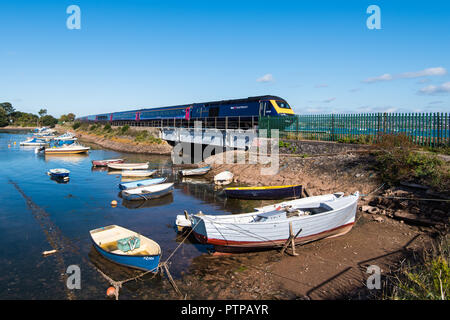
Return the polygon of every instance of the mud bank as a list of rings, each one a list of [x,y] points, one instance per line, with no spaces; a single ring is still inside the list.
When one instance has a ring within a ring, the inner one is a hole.
[[[121,137],[117,137],[107,138],[82,131],[78,131],[68,130],[64,127],[56,127],[57,131],[61,134],[67,131],[73,132],[76,136],[80,142],[92,143],[107,149],[123,152],[131,153],[148,154],[167,155],[171,155],[172,151],[172,147],[165,141],[161,144],[153,143],[154,144],[136,142],[130,138],[125,136]]]
[[[204,163],[199,165],[209,164],[213,167],[206,177],[212,180],[214,176],[220,172],[227,170],[234,174],[234,181],[236,185],[256,186],[302,184],[307,190],[310,195],[315,195],[340,191],[347,192],[353,192],[358,190],[362,193],[367,193],[373,190],[380,184],[376,170],[374,170],[374,158],[368,153],[363,152],[359,153],[346,153],[304,157],[288,155],[280,155],[278,164],[251,164],[247,162],[242,164],[232,163],[220,163],[220,157],[227,155],[219,154],[206,159]],[[240,151],[234,152],[236,158],[239,156],[245,157],[248,161],[248,152]],[[267,169],[264,175],[262,169]]]

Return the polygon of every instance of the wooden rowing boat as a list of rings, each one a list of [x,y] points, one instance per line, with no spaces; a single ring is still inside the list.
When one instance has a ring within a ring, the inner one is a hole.
[[[209,172],[211,168],[210,166],[206,166],[206,167],[191,169],[180,170],[180,175],[185,176],[196,176],[203,175]]]
[[[297,235],[295,242],[299,244],[344,234],[350,231],[355,221],[359,192],[345,197],[341,194],[334,194],[304,198],[285,202],[260,208],[255,212],[243,214],[221,215],[215,216],[211,215],[195,214],[188,216],[196,239],[202,243],[214,245],[217,251],[246,251],[266,249],[282,246],[290,236],[290,225],[292,225],[293,233]],[[187,218],[183,216],[177,216],[177,221],[184,222]]]
[[[133,188],[149,186],[151,185],[158,184],[165,182],[167,178],[163,177],[164,178],[158,178],[141,180],[123,183],[120,183],[119,185],[119,189],[124,190],[133,189]]]
[[[96,250],[107,259],[115,263],[125,266],[147,271],[157,272],[161,255],[161,249],[158,243],[148,238],[128,229],[115,225],[108,226],[92,230],[90,232],[91,239]]]
[[[124,190],[121,192],[122,198],[129,201],[134,200],[148,200],[157,198],[162,197],[168,194],[173,192],[173,183],[165,183],[143,187],[136,188],[132,189]]]
[[[122,175],[122,177],[147,177],[152,175],[158,170],[124,170],[117,173]]]
[[[267,200],[273,200],[291,198],[300,198],[302,194],[302,185],[285,185],[283,186],[271,186],[249,187],[243,187],[225,188],[224,191],[227,197],[232,198],[244,199]]]
[[[124,159],[108,159],[106,160],[92,160],[92,165],[95,167],[106,167],[109,165],[107,164],[112,164],[123,163],[124,161]]]
[[[108,166],[108,168],[116,170],[135,170],[148,169],[149,163],[110,163],[106,165]]]

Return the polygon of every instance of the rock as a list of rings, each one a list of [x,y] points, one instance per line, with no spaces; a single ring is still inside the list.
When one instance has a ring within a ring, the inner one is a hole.
[[[384,219],[382,217],[378,216],[374,216],[373,219],[375,221],[380,222],[384,222]]]
[[[397,190],[393,192],[393,195],[397,197],[408,197],[410,194],[410,192],[403,190]]]
[[[414,224],[430,226],[435,224],[435,222],[429,219],[427,219],[417,215],[403,211],[396,211],[394,214],[394,218],[404,221],[406,221]]]
[[[364,213],[365,212],[372,214],[377,214],[380,210],[376,207],[374,207],[366,205],[364,206],[362,206],[361,209]]]
[[[409,209],[410,212],[414,214],[420,214],[421,212],[420,208],[418,207],[413,207]]]

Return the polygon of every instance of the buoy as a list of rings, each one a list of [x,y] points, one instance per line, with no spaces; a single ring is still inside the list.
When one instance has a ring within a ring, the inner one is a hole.
[[[116,296],[115,295],[115,293],[116,289],[112,286],[111,286],[107,289],[106,293],[108,297]]]
[[[115,207],[116,205],[117,207],[117,201],[116,200],[112,200],[111,202],[111,206]]]
[[[14,140],[14,145],[16,145],[16,142]]]

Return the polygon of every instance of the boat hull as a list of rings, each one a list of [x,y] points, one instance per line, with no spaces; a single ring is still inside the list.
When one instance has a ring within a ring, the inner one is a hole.
[[[297,198],[301,197],[302,193],[302,185],[297,186],[275,187],[266,187],[244,188],[229,188],[225,189],[225,193],[227,197],[232,198],[242,199],[269,200],[273,200],[291,198]]]
[[[118,163],[109,163],[107,164],[108,168],[115,170],[143,170],[148,169],[148,163],[142,164],[136,164]]]
[[[122,175],[122,177],[146,177],[151,176],[156,173],[156,170],[122,170],[124,171],[120,171],[117,173]]]
[[[69,177],[69,173],[50,173],[50,176],[56,178],[62,178]]]
[[[233,215],[217,217],[211,216],[192,216],[192,226],[196,226],[193,231],[194,235],[199,242],[206,244],[214,245],[217,251],[227,252],[261,250],[282,246],[290,236],[289,225],[292,224],[292,233],[297,234],[301,228],[302,230],[296,238],[296,243],[300,244],[325,238],[344,234],[351,230],[355,220],[358,195],[353,198],[349,198],[343,206],[330,211],[315,214],[291,217],[281,220],[269,221],[261,223],[255,222],[240,223],[242,217],[250,218],[258,216],[258,212],[254,213],[239,215]],[[298,201],[304,200],[309,201],[307,197]]]
[[[109,163],[110,164],[119,164],[124,162],[124,159],[117,159],[115,160],[94,160],[92,161],[92,165],[95,167],[107,167]]]
[[[180,173],[181,176],[197,176],[204,175],[210,171],[211,167],[209,166],[207,167],[206,167],[194,169],[181,170]]]
[[[129,201],[142,200],[149,200],[163,197],[173,192],[173,186],[169,187],[169,188],[155,192],[138,194],[129,194],[125,192],[122,192],[122,198]]]
[[[148,186],[165,182],[167,178],[156,178],[154,179],[149,179],[134,181],[133,182],[121,183],[119,185],[119,189],[122,190],[126,190],[134,188]]]
[[[281,247],[285,244],[288,239],[289,238],[272,241],[248,242],[242,241],[224,241],[221,239],[207,239],[205,236],[194,231],[193,234],[197,241],[204,244],[212,244],[217,252],[232,253],[255,251],[268,250]],[[335,237],[343,235],[347,233],[352,229],[354,222],[341,226],[315,234],[307,236],[295,238],[295,243],[298,244],[307,244],[306,243],[323,239]],[[178,227],[178,230],[183,230],[183,228]]]
[[[150,271],[157,272],[160,260],[160,255],[131,256],[121,255],[116,254],[108,252],[104,250],[100,247],[92,240],[94,247],[102,256],[111,261],[115,263],[120,265],[137,269],[145,271]]]
[[[49,149],[45,149],[45,154],[78,154],[87,153],[89,150],[89,148],[78,149],[68,150],[59,149],[55,148],[55,150],[52,150],[51,148]]]

